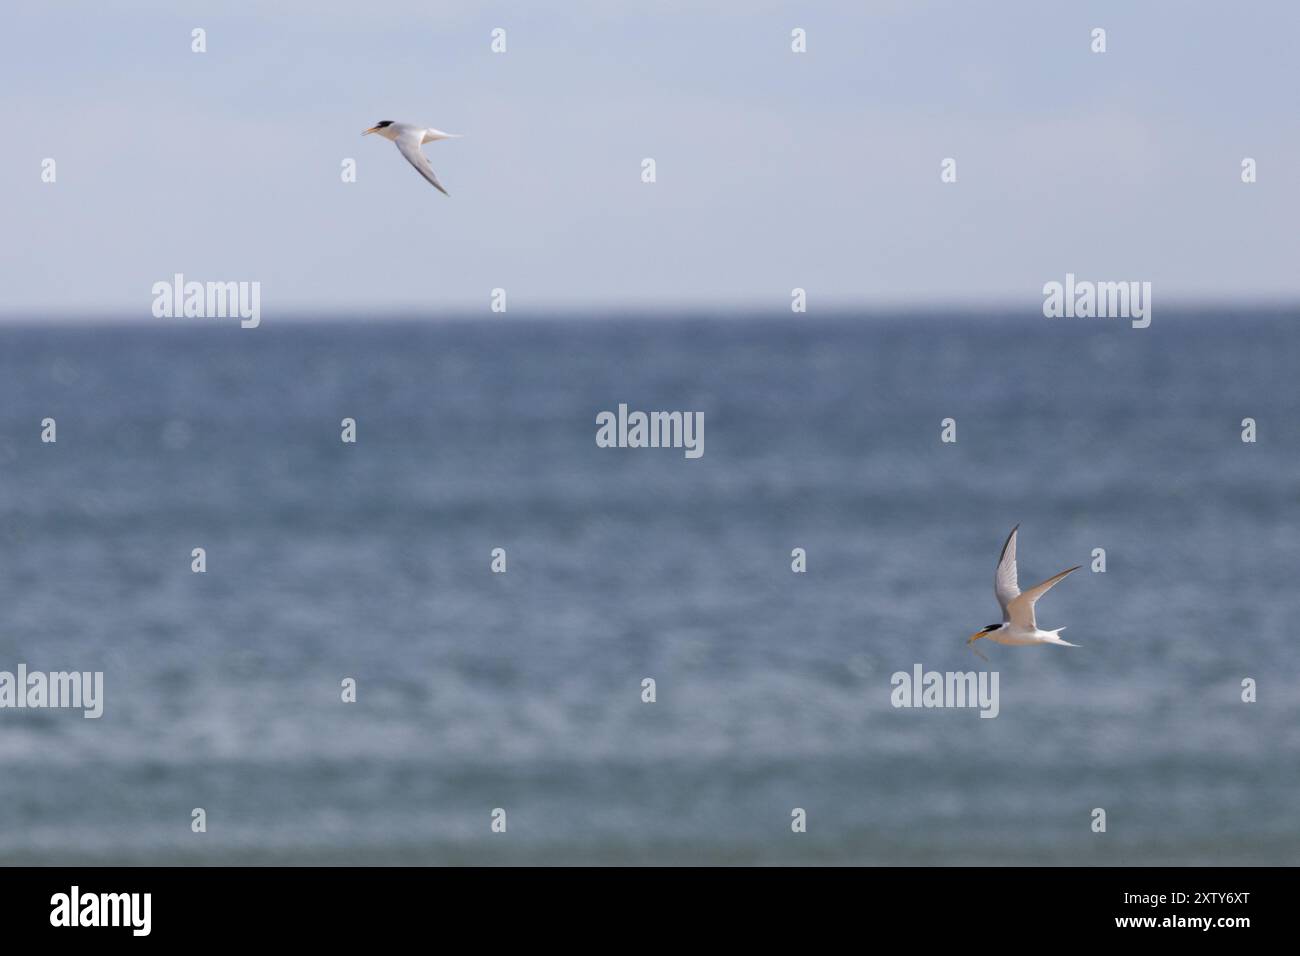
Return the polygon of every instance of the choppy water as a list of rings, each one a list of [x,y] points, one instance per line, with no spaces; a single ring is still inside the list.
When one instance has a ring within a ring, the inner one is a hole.
[[[1296,388],[1300,314],[1161,315],[1143,332],[1117,322],[982,316],[339,323],[335,324],[0,327],[0,669],[104,670],[107,702],[100,721],[66,711],[0,710],[0,862],[383,862],[1300,863],[1300,670],[1292,624],[1300,615],[1300,402]],[[1041,602],[1038,617],[1081,648],[990,648],[1001,689],[1001,716],[891,708],[889,676],[918,662],[940,671],[980,668],[963,639],[998,616],[990,581],[1002,538],[1019,522],[1022,585],[1107,550],[1107,573],[1076,573]],[[706,454],[596,448],[595,413],[618,406],[704,411]],[[957,418],[958,443],[939,443],[940,419]],[[358,444],[339,442],[341,418],[358,420]],[[808,833],[790,833],[791,807],[808,810]],[[508,833],[489,833],[492,808],[508,810]],[[358,679],[358,703],[339,702],[343,677]],[[208,573],[190,573],[191,548],[207,549]],[[192,807],[207,809],[208,833],[190,833]],[[506,548],[509,572],[490,574],[489,553]],[[790,572],[791,548],[807,549],[808,573]],[[39,442],[42,418],[57,419],[57,444]],[[1259,680],[1258,703],[1239,700],[1245,676]],[[1107,833],[1090,832],[1092,807],[1108,810]],[[1245,416],[1258,419],[1259,442],[1240,442]],[[641,703],[641,678],[657,680],[658,702]]]

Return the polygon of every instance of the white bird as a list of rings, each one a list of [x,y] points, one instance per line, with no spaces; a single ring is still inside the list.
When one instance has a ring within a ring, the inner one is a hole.
[[[969,646],[982,637],[999,643],[1009,645],[1049,644],[1073,647],[1078,646],[1062,640],[1059,636],[1064,627],[1053,630],[1040,630],[1037,625],[1034,610],[1037,600],[1057,583],[1080,566],[1076,566],[1059,573],[1024,592],[1019,590],[1016,557],[1017,525],[1011,532],[1004,546],[995,574],[994,591],[1003,612],[1002,624],[989,625],[967,639]],[[983,657],[973,646],[976,654]]]
[[[410,124],[384,120],[364,132],[362,136],[374,133],[394,142],[399,151],[424,178],[445,195],[450,195],[438,179],[427,158],[420,148],[424,143],[451,138],[458,138],[463,134],[451,134],[432,128],[422,128]]]

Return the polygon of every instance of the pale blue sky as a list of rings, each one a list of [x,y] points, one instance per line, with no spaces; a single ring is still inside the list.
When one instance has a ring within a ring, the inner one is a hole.
[[[188,279],[261,281],[263,314],[408,310],[439,314],[486,309],[490,288],[506,287],[512,314],[560,308],[751,305],[786,308],[792,286],[807,288],[811,306],[946,302],[1040,302],[1042,283],[1065,276],[1152,281],[1156,302],[1300,298],[1297,231],[1300,4],[1289,2],[946,2],[867,0],[807,2],[501,3],[122,0],[116,3],[12,2],[0,13],[3,221],[0,243],[0,314],[111,314],[149,319],[151,284],[182,271]],[[358,134],[379,119],[410,120],[467,135],[425,148],[452,198],[427,186],[387,142]],[[958,159],[958,184],[939,183],[940,160]],[[1107,28],[1109,53],[1089,52],[1092,27]],[[1242,157],[1258,159],[1259,183],[1240,183]],[[340,160],[357,158],[359,183],[340,183]],[[208,53],[190,53],[190,28],[207,29]],[[507,29],[509,53],[491,54],[489,31]],[[57,159],[58,184],[40,183],[41,158]],[[807,29],[809,53],[789,52],[793,27]],[[657,159],[658,183],[640,183],[641,158]]]

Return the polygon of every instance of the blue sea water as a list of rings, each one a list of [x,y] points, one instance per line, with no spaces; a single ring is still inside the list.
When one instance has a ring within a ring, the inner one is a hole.
[[[1300,672],[1292,623],[1300,617],[1300,405],[1295,311],[1159,313],[1150,326],[1005,314],[561,318],[529,320],[266,322],[256,331],[208,322],[0,326],[0,669],[104,671],[103,718],[62,710],[0,710],[0,862],[13,863],[1300,863]],[[988,648],[988,665],[969,652],[964,638],[999,616],[990,585],[1000,546],[1019,522],[1021,585],[1084,564],[1039,603],[1039,618],[1080,648]],[[993,668],[1000,674],[1000,715],[891,707],[890,675],[918,663],[939,671]],[[597,448],[595,415],[618,407],[704,412],[706,452]],[[940,442],[940,420],[957,419],[957,443]],[[357,420],[357,444],[340,442],[342,418]],[[506,549],[508,573],[490,573],[492,549]],[[357,703],[340,701],[342,678],[356,678]],[[190,572],[194,547],[207,549],[207,573]],[[57,443],[39,441],[45,417],[57,419]],[[1258,421],[1258,442],[1240,441],[1244,417]],[[207,810],[207,833],[190,832],[194,807]],[[791,573],[794,547],[807,550],[808,572]],[[790,831],[794,807],[807,810],[807,833]],[[1093,548],[1106,549],[1106,573],[1091,572]],[[657,681],[657,702],[641,702],[644,677]],[[507,810],[507,832],[489,830],[496,807]],[[1245,677],[1258,681],[1258,701],[1241,701]],[[1096,807],[1107,811],[1106,833],[1090,829]]]

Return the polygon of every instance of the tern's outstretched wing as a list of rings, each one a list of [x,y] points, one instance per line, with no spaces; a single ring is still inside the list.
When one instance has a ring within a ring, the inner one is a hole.
[[[400,135],[394,142],[400,152],[424,178],[445,195],[450,195],[439,181],[428,160],[420,148],[420,132]]]
[[[1008,609],[1008,618],[1013,625],[1024,628],[1037,629],[1034,607],[1038,599],[1057,583],[1073,571],[1078,570],[1079,566],[1075,566],[1059,573],[1039,584],[1014,597],[1010,602]]]
[[[1003,611],[1004,621],[1010,621],[1010,604],[1020,593],[1018,585],[1016,555],[1017,524],[1010,533],[1004,545],[995,574],[995,594]]]

